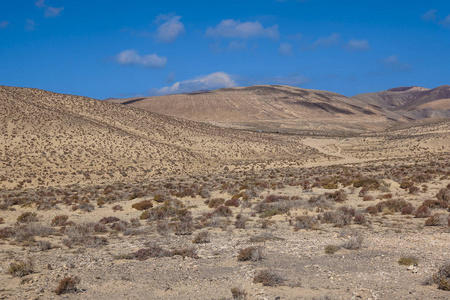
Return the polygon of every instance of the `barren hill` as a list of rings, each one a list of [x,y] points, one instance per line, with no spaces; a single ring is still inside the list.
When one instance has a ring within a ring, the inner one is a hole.
[[[395,88],[384,91],[373,93],[360,94],[353,97],[354,98],[378,107],[396,112],[407,117],[419,120],[424,118],[443,117],[450,117],[450,86],[445,85],[432,89],[428,89],[420,87],[403,87]]]
[[[281,131],[285,129],[316,130],[334,130],[359,132],[365,130],[377,130],[383,128],[397,120],[402,118],[394,113],[385,112],[373,105],[335,93],[324,91],[302,89],[288,86],[272,85],[274,86],[258,86],[227,88],[204,92],[153,97],[122,99],[116,99],[110,101],[145,110],[196,121],[207,122],[224,126],[276,131]]]
[[[182,174],[199,170],[205,171],[249,160],[266,160],[274,158],[297,158],[300,162],[308,157],[318,157],[317,151],[302,145],[299,138],[279,135],[243,132],[215,127],[210,125],[183,120],[148,112],[130,107],[84,97],[65,95],[34,89],[0,86],[0,126],[1,130],[0,139],[0,186],[8,187],[50,184],[116,180],[124,178],[135,179],[164,174]]]

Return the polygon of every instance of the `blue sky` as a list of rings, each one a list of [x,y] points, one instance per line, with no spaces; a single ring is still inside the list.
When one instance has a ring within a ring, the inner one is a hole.
[[[0,0],[0,85],[40,88],[56,92],[87,96],[95,98],[143,96],[258,84],[282,84],[337,92],[349,96],[365,92],[373,92],[399,86],[417,85],[431,88],[450,83],[450,1],[400,1],[396,0],[336,1],[309,0],[207,1],[196,0],[184,1],[169,0],[161,1],[129,0],[125,1],[86,0]]]

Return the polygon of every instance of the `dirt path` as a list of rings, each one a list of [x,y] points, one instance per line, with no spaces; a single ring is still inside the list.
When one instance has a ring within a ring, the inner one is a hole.
[[[340,158],[339,160],[331,160],[328,162],[315,162],[307,164],[307,167],[322,165],[346,164],[349,163],[359,163],[365,161],[365,160],[342,154],[342,150],[339,145],[341,141],[334,139],[318,139],[309,137],[302,140],[302,143],[307,146],[311,147],[326,155],[332,156]]]

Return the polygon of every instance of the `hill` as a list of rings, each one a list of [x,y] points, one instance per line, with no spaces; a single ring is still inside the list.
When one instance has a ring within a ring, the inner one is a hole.
[[[258,86],[227,88],[204,92],[151,97],[147,97],[111,100],[114,102],[166,115],[224,126],[272,131],[315,130],[323,131],[334,130],[344,132],[361,132],[365,130],[377,130],[382,129],[398,120],[403,120],[402,117],[390,112],[383,111],[377,106],[332,92],[304,89],[293,87],[276,85],[268,86]]]
[[[302,145],[299,138],[278,135],[237,131],[165,116],[113,103],[78,96],[66,95],[35,89],[0,86],[0,130],[1,160],[0,187],[23,187],[39,185],[105,181],[123,179],[135,180],[147,177],[171,174],[182,174],[200,171],[204,172],[249,160],[267,160],[275,158],[289,158],[303,161],[308,157],[320,156],[315,150]]]
[[[390,89],[386,91],[356,95],[353,98],[381,108],[387,110],[393,111],[406,117],[418,120],[429,118],[444,117],[442,118],[450,117],[450,86],[445,85],[432,89],[428,89],[416,86],[412,87],[402,87]]]

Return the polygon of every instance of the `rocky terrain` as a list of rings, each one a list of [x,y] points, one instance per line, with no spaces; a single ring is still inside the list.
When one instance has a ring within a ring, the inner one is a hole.
[[[0,299],[372,299],[448,299],[450,295],[450,120],[442,117],[411,121],[395,111],[390,115],[399,117],[387,128],[385,121],[389,117],[380,103],[350,105],[349,99],[333,100],[337,95],[308,91],[312,104],[300,104],[322,127],[295,127],[303,118],[299,112],[282,112],[294,98],[270,101],[271,96],[295,92],[295,88],[275,87],[264,94],[269,107],[281,102],[277,122],[292,122],[294,130],[263,132],[225,128],[159,114],[120,104],[39,90],[0,86],[0,148]],[[361,129],[361,121],[366,124],[381,122],[380,128]],[[265,89],[240,88],[251,97]],[[343,133],[329,125],[359,128]],[[400,100],[385,105],[403,106],[414,100]],[[238,113],[231,125],[241,126]],[[232,89],[216,93],[241,93]]]

